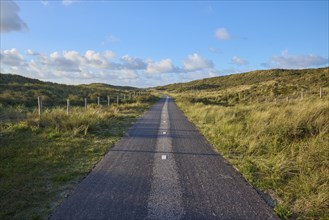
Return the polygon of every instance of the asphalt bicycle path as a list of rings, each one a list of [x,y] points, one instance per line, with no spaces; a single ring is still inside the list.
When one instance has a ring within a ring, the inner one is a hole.
[[[171,219],[262,219],[278,219],[278,218],[253,187],[221,156],[214,151],[212,147],[193,125],[177,107],[172,98],[164,97],[145,113],[129,131],[106,155],[96,166],[88,176],[81,182],[77,188],[57,209],[50,219]]]

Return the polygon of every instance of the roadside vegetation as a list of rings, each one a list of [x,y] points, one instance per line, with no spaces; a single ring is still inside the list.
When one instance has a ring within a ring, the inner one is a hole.
[[[91,170],[95,165],[127,131],[142,113],[158,100],[158,97],[145,93],[128,100],[120,100],[119,105],[112,103],[109,107],[105,105],[89,104],[86,111],[83,106],[72,105],[70,113],[66,113],[66,107],[60,104],[60,100],[66,100],[68,93],[60,93],[61,87],[68,87],[64,85],[56,84],[56,89],[48,88],[49,93],[57,94],[54,98],[57,102],[57,106],[53,106],[50,99],[46,99],[44,110],[40,117],[36,108],[37,104],[35,96],[27,101],[19,102],[20,99],[4,99],[4,93],[12,91],[3,89],[11,86],[1,78],[2,88],[0,110],[0,219],[47,219],[55,209],[74,189],[77,185]],[[30,82],[43,97],[47,97],[40,88],[46,85],[41,81],[39,86]],[[16,96],[21,97],[31,90],[16,89]],[[99,86],[95,90],[96,97],[101,95]],[[128,94],[135,90],[116,90]],[[79,88],[71,87],[79,95]],[[110,92],[103,89],[104,95]],[[16,82],[17,89],[20,84]],[[81,101],[85,96],[80,96]]]
[[[166,91],[175,97],[176,102],[188,118],[195,124],[221,155],[225,157],[250,183],[263,192],[271,196],[275,202],[275,211],[281,219],[329,219],[329,90],[329,68],[321,69],[299,70],[280,70],[258,71],[243,74],[206,79],[183,84],[168,85],[157,89]],[[322,97],[319,96],[320,88]]]
[[[108,85],[106,84],[96,83],[85,85],[76,85],[78,86],[60,84],[49,82],[44,82],[39,80],[27,78],[22,76],[10,74],[0,74],[0,103],[4,106],[13,106],[22,105],[29,108],[35,108],[37,97],[40,96],[47,107],[55,107],[61,105],[66,105],[66,99],[70,98],[70,103],[73,105],[83,106],[84,102],[84,98],[88,98],[88,103],[96,103],[99,96],[101,104],[106,104],[108,95],[114,103],[118,95],[121,100],[125,94],[126,98],[126,103],[133,95],[135,96],[141,91],[136,88]]]

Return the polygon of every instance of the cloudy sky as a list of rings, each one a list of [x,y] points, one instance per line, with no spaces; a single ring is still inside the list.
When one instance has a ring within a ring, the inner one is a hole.
[[[299,1],[137,1],[125,1],[43,0],[23,1],[1,0],[1,72],[18,74],[32,78],[68,84],[99,82],[117,85],[126,85],[140,87],[147,87],[254,70],[276,68],[287,68],[292,69],[321,67],[328,66],[328,1],[303,0]]]

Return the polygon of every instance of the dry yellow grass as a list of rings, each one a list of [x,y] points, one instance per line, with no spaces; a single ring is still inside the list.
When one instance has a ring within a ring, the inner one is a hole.
[[[176,96],[177,103],[187,116],[202,132],[221,154],[229,160],[245,177],[251,183],[269,194],[277,200],[276,212],[283,219],[293,218],[304,219],[325,219],[329,218],[329,110],[329,98],[310,97],[302,100],[295,100],[289,103],[284,102],[280,104],[270,103],[260,103],[238,104],[233,106],[207,105],[187,102],[182,93]],[[199,96],[207,97],[208,93],[199,93]]]

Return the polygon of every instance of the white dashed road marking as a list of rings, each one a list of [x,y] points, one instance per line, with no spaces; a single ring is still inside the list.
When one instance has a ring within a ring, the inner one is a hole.
[[[182,190],[179,181],[177,171],[177,167],[173,156],[163,155],[162,154],[161,159],[158,154],[155,154],[154,164],[153,171],[153,176],[151,184],[151,190],[150,195],[148,201],[148,212],[147,219],[169,219],[174,220],[181,219],[184,215],[184,209],[182,203]],[[172,141],[170,136],[164,136],[157,139],[156,150],[158,152],[172,152]],[[162,109],[161,118],[162,124],[161,122],[159,130],[169,130],[170,127],[168,111],[168,96]],[[162,132],[162,134],[167,134],[167,132]]]

